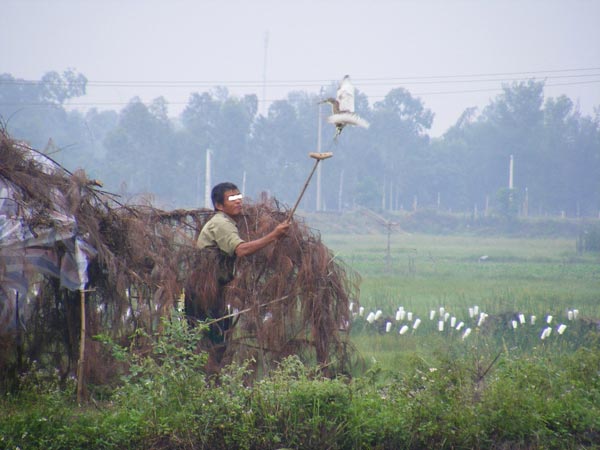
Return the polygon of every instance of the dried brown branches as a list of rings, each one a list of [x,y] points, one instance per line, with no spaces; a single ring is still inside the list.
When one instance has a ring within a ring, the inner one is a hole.
[[[225,288],[223,299],[227,305],[211,305],[216,299],[215,262],[198,251],[194,244],[200,230],[213,213],[207,210],[186,210],[162,211],[150,206],[125,206],[115,201],[115,197],[97,189],[81,170],[72,174],[55,164],[49,166],[31,155],[33,151],[0,132],[0,181],[12,188],[13,214],[34,233],[66,226],[57,217],[71,217],[74,233],[98,252],[87,268],[88,332],[90,336],[104,332],[125,343],[136,327],[159,332],[160,319],[176,307],[185,287],[187,297],[195,298],[199,309],[213,308],[212,319],[223,320],[215,311],[239,312],[230,318],[232,325],[227,337],[227,360],[253,358],[263,368],[291,353],[298,353],[320,364],[326,371],[345,370],[347,363],[347,329],[349,325],[349,298],[358,294],[358,277],[335,259],[316,233],[300,221],[294,222],[286,238],[252,256],[237,261],[235,278]],[[46,274],[28,273],[29,300],[20,320],[36,325],[23,328],[16,322],[12,328],[24,335],[24,358],[37,359],[49,352],[64,355],[56,361],[65,377],[73,368],[77,357],[78,305],[72,294],[59,287],[57,280]],[[243,239],[250,240],[262,236],[287,217],[286,212],[273,200],[264,199],[259,203],[247,205],[238,225]],[[102,383],[112,371],[98,343],[88,339],[87,363],[89,378]],[[0,371],[18,365],[10,345],[4,345],[0,357]],[[59,259],[64,256],[64,243],[58,240],[47,247]],[[6,293],[0,299],[0,318],[9,308],[11,300]],[[5,264],[0,253],[0,285]],[[10,340],[14,334],[4,333],[0,339]]]

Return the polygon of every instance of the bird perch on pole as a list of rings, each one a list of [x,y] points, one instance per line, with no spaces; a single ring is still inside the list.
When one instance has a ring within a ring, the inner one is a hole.
[[[288,216],[288,220],[291,220],[304,194],[315,171],[318,165],[322,160],[327,159],[333,156],[333,153],[329,152],[323,153],[316,153],[312,152],[314,153],[309,153],[309,156],[314,159],[315,159],[315,163],[306,181],[298,198]]]
[[[346,75],[341,82],[336,94],[336,98],[331,97],[321,101],[320,103],[329,103],[332,108],[332,115],[327,118],[328,122],[336,125],[336,132],[334,138],[336,140],[346,125],[358,126],[364,128],[368,128],[369,124],[366,120],[357,115],[354,111],[354,87],[350,80],[349,75]]]
[[[365,120],[359,117],[354,111],[354,87],[350,81],[349,75],[346,75],[341,82],[336,94],[336,98],[328,98],[318,103],[328,103],[331,105],[333,114],[326,119],[330,123],[335,124],[336,128],[336,133],[333,140],[336,140],[345,126],[350,125],[359,126],[365,128],[369,128],[369,123]],[[315,160],[313,167],[304,185],[298,198],[288,216],[288,220],[291,220],[302,198],[317,167],[322,160],[327,159],[333,156],[332,152],[318,153],[309,153],[309,156]]]

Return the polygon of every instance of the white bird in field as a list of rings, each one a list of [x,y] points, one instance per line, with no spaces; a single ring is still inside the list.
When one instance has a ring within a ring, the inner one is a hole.
[[[319,103],[329,103],[332,108],[332,115],[327,118],[327,121],[335,125],[336,129],[335,140],[339,136],[346,125],[350,125],[359,126],[365,128],[369,128],[369,123],[364,119],[358,116],[354,111],[354,87],[350,80],[349,75],[346,75],[341,82],[336,94],[336,98],[327,98]]]

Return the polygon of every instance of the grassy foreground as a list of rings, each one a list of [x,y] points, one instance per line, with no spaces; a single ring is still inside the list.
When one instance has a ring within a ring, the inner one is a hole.
[[[357,317],[351,338],[366,363],[363,371],[351,378],[324,379],[292,357],[250,388],[244,383],[246,367],[232,366],[217,383],[207,381],[202,370],[205,357],[192,351],[201,334],[176,315],[166,322],[165,333],[157,338],[150,354],[140,356],[113,345],[114,354],[129,364],[130,371],[123,373],[120,385],[86,406],[74,404],[74,379],[60,387],[55,374],[34,370],[22,378],[22,392],[0,399],[0,448],[15,449],[201,449],[323,449],[522,448],[600,448],[600,342],[597,324],[600,313],[600,264],[597,256],[576,255],[573,241],[393,235],[390,271],[385,260],[386,236],[324,236],[327,245],[363,276],[360,302],[366,314]],[[445,322],[443,332],[439,330],[440,307],[473,329],[468,337]],[[474,305],[490,315],[479,328],[467,310]],[[394,319],[399,306],[414,314],[412,322]],[[552,334],[544,340],[539,335],[553,314]],[[382,310],[380,321],[367,322],[366,312]],[[520,312],[527,317],[527,324],[510,325]],[[567,314],[576,307],[580,315],[578,321],[569,321]],[[412,325],[405,335],[397,331],[403,324]],[[568,326],[562,335],[556,331],[559,322]],[[414,318],[422,318],[421,326],[413,330]],[[385,333],[386,322],[392,323],[393,332]],[[531,314],[539,317],[535,325],[530,325]],[[430,321],[432,309],[438,316]]]

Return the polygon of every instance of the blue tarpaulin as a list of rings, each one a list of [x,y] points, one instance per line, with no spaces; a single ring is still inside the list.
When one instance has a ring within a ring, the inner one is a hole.
[[[58,278],[62,287],[71,290],[83,290],[88,281],[87,270],[89,262],[96,254],[96,250],[77,233],[76,219],[66,212],[64,195],[58,190],[50,191],[50,197],[54,202],[44,212],[46,219],[44,226],[32,226],[30,220],[32,211],[18,199],[24,196],[18,195],[21,188],[0,176],[0,325],[6,323],[8,318],[13,315],[16,307],[16,298],[26,299],[35,279],[42,275]],[[32,156],[47,174],[56,168],[50,159],[44,159],[43,155],[32,153]]]

